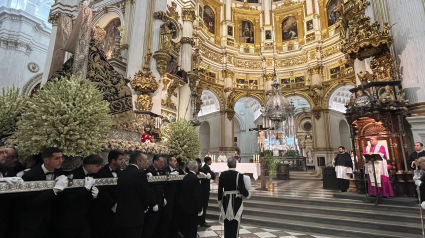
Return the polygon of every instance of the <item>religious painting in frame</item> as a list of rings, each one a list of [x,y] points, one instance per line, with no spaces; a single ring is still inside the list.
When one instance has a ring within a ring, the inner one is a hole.
[[[254,43],[254,26],[252,22],[248,21],[242,21],[239,27],[239,36],[240,34],[239,41],[241,43]]]
[[[291,16],[289,16],[282,21],[282,41],[287,41],[291,40],[298,39],[298,33],[297,20],[295,17]]]
[[[295,78],[295,82],[298,88],[299,87],[304,87],[305,85],[305,77],[303,76],[298,76],[296,77]]]
[[[209,72],[208,75],[209,82],[210,81],[212,82],[215,83],[217,75],[215,75],[217,74],[213,72]]]
[[[227,38],[227,45],[230,46],[234,47],[234,40],[230,38]]]
[[[210,33],[215,34],[215,15],[211,7],[205,5],[203,15],[203,20],[205,25]]]
[[[240,79],[236,79],[237,84],[245,84],[245,79],[244,79],[238,78]]]
[[[249,84],[252,90],[253,89],[258,89],[258,80],[249,80]]]
[[[307,31],[309,31],[313,30],[313,20],[312,19],[308,21],[307,20],[306,26],[307,24]]]
[[[116,37],[120,35],[120,30],[117,28],[121,26],[121,23],[119,18],[116,18],[109,22],[104,28],[106,34],[103,40],[104,50],[105,54],[109,60],[110,57],[111,59],[111,55],[115,47],[115,41]]]
[[[228,34],[229,36],[233,36],[233,26],[228,26]]]
[[[271,30],[266,30],[265,33],[265,39],[267,40],[271,40],[272,38],[272,34]]]
[[[328,27],[333,25],[337,22],[339,17],[340,17],[342,8],[340,1],[341,0],[330,0],[327,5],[326,7],[327,11],[328,25]]]
[[[282,88],[290,88],[290,84],[291,82],[290,78],[284,78],[280,80],[282,81],[281,82]]]
[[[331,79],[335,79],[339,77],[340,75],[341,67],[339,66],[332,68],[330,70]]]

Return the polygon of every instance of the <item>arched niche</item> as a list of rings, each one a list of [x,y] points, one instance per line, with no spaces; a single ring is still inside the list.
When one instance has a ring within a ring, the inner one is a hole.
[[[119,9],[115,7],[107,7],[105,11],[101,11],[96,15],[92,21],[92,27],[93,27],[98,24],[102,28],[104,28],[108,23],[116,18],[119,18],[122,26],[123,24],[124,26],[124,17],[120,9]]]
[[[210,114],[216,112],[220,111],[220,103],[217,97],[212,91],[208,90],[203,90],[202,92],[201,99],[203,103],[201,107],[201,109],[198,114],[199,117],[202,116]]]
[[[206,154],[207,152],[210,148],[210,125],[207,121],[203,121],[205,122],[202,122],[199,128],[199,136],[201,147],[201,155]]]
[[[34,93],[37,87],[37,85],[42,85],[41,84],[41,82],[43,73],[40,73],[34,76],[23,86],[22,91],[22,95],[29,97]],[[38,86],[39,87],[41,86]]]

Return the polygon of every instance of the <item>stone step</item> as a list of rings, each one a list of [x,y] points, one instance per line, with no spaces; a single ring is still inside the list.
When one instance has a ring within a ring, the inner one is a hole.
[[[419,234],[406,234],[404,230],[400,230],[399,232],[371,229],[349,226],[345,226],[312,222],[300,222],[296,220],[292,220],[291,217],[281,218],[268,218],[266,219],[262,216],[250,215],[243,213],[242,220],[242,224],[247,224],[279,229],[280,230],[286,229],[294,231],[316,233],[326,236],[327,235],[339,237],[366,238],[364,237],[385,238],[418,238],[423,237]],[[216,220],[219,218],[219,211],[209,211],[206,215],[207,219]]]
[[[381,204],[377,206],[373,204],[367,203],[363,203],[359,201],[355,201],[343,199],[312,199],[304,198],[284,197],[284,195],[279,197],[271,197],[253,195],[250,200],[253,201],[260,201],[266,204],[269,202],[274,202],[284,204],[288,204],[309,205],[319,207],[343,208],[356,209],[354,210],[362,209],[360,210],[378,211],[391,212],[409,214],[417,214],[419,209],[418,207],[405,206],[389,205],[383,205]],[[210,199],[216,200],[217,196],[217,192],[211,192]]]
[[[415,234],[421,234],[420,219],[416,219],[413,223],[402,222],[395,219],[387,220],[390,216],[383,220],[378,219],[373,216],[369,216],[366,218],[357,218],[349,217],[341,213],[337,214],[318,214],[311,212],[306,208],[303,212],[295,211],[297,212],[281,210],[277,208],[272,209],[256,208],[250,207],[251,204],[244,203],[244,215],[260,217],[264,219],[289,219],[293,221],[298,221],[304,223],[313,223],[326,225],[330,224],[355,228],[362,228],[374,230],[397,232],[404,231],[406,235]],[[211,206],[211,211],[219,212],[217,205],[215,206]]]
[[[280,211],[295,212],[307,212],[315,214],[333,215],[358,219],[359,218],[364,219],[368,219],[372,217],[377,220],[387,220],[390,216],[392,220],[400,222],[417,224],[420,220],[420,213],[419,208],[415,209],[411,214],[393,212],[372,210],[368,209],[359,209],[353,204],[352,208],[341,208],[337,207],[321,206],[298,204],[289,203],[271,202],[264,203],[263,201],[250,200],[244,200],[244,206],[248,209],[252,208],[263,209],[268,209]],[[213,207],[217,207],[217,203],[211,200],[210,201],[209,206]]]

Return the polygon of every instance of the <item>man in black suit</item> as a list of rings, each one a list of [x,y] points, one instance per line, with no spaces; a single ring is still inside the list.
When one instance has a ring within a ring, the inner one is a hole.
[[[163,206],[162,210],[160,214],[159,222],[160,226],[157,226],[156,234],[158,234],[158,237],[161,238],[176,237],[177,233],[178,227],[175,226],[175,216],[179,216],[173,212],[177,209],[175,209],[175,203],[176,183],[167,183],[164,187],[164,197],[167,202],[167,206]],[[179,173],[176,169],[177,165],[177,161],[175,157],[170,157],[168,160],[168,165],[164,169],[164,173],[167,175],[179,175]]]
[[[211,157],[205,157],[204,160],[205,163],[201,170],[206,176],[205,178],[200,180],[201,181],[202,191],[203,211],[204,211],[202,216],[200,218],[200,223],[199,221],[200,226],[207,227],[209,227],[212,226],[205,222],[205,217],[208,206],[209,199],[210,193],[210,180],[215,180],[216,177],[214,172],[211,170],[210,166],[212,162],[212,161]]]
[[[149,186],[151,190],[150,208],[146,214],[146,220],[143,231],[142,238],[149,238],[153,237],[154,233],[155,233],[160,214],[162,210],[162,206],[167,206],[167,201],[164,197],[164,185],[158,184],[153,184]],[[153,160],[153,164],[147,168],[145,172],[149,178],[153,176],[160,176],[164,174],[162,170],[164,163],[164,158],[154,154]]]
[[[99,193],[97,187],[93,186],[94,182],[93,176],[99,171],[103,163],[103,159],[98,155],[91,155],[83,159],[83,165],[69,172],[68,174],[72,175],[74,179],[85,179],[84,187],[69,189],[59,196],[55,204],[55,220],[52,222],[56,228],[54,233],[54,237],[69,238],[90,238],[91,236],[90,227],[88,221],[88,213],[94,199],[96,199]]]
[[[220,216],[220,223],[224,222],[224,237],[229,238],[237,238],[239,234],[240,219],[242,215],[242,210],[240,210],[243,202],[243,199],[241,195],[249,199],[251,195],[247,189],[246,189],[243,177],[243,174],[239,174],[235,169],[236,167],[237,159],[233,157],[228,159],[228,163],[229,170],[221,173],[219,180],[218,197],[218,201],[220,209],[225,213],[225,216]],[[227,211],[228,205],[233,207],[232,211]],[[240,215],[237,213],[240,212]]]
[[[92,238],[112,238],[116,236],[116,230],[114,224],[114,219],[117,203],[116,186],[101,186],[99,189],[99,194],[97,198],[95,203],[93,203],[92,209],[90,213],[91,228]],[[118,150],[111,150],[108,155],[108,164],[102,167],[95,176],[95,178],[116,178],[119,176],[124,159],[124,153]]]
[[[196,161],[190,161],[188,165],[189,172],[184,178],[182,182],[183,206],[182,205],[183,212],[182,216],[183,222],[182,233],[185,238],[197,238],[197,232],[198,216],[202,216],[203,212],[202,205],[202,196],[201,191],[202,189],[196,174],[197,174],[199,169],[198,165]]]
[[[117,238],[140,238],[142,234],[144,221],[145,212],[148,208],[150,196],[150,192],[148,182],[146,175],[142,170],[147,166],[147,156],[138,151],[135,151],[130,155],[129,164],[125,170],[121,172],[117,185],[117,206],[115,218],[115,222],[118,230]]]
[[[29,170],[25,172],[22,178],[25,181],[57,180],[55,187],[51,190],[30,193],[26,197],[19,199],[15,213],[16,235],[13,237],[22,238],[44,238],[51,216],[52,201],[54,201],[58,193],[62,192],[67,187],[68,183],[68,178],[60,174],[62,173],[61,168],[63,160],[63,155],[61,150],[55,147],[51,147],[44,150],[41,154],[41,156],[43,163],[35,166]]]

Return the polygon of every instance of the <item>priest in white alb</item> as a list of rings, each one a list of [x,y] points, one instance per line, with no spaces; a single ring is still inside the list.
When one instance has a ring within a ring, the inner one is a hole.
[[[379,154],[383,160],[374,162],[375,166],[376,178],[376,182],[373,174],[373,170],[372,161],[367,162],[365,166],[365,174],[368,174],[368,193],[372,196],[376,196],[376,191],[375,186],[379,187],[378,188],[379,195],[383,197],[393,197],[394,195],[389,177],[388,169],[387,164],[388,157],[384,146],[378,143],[378,137],[373,135],[370,139],[370,144],[364,149],[363,154]]]

